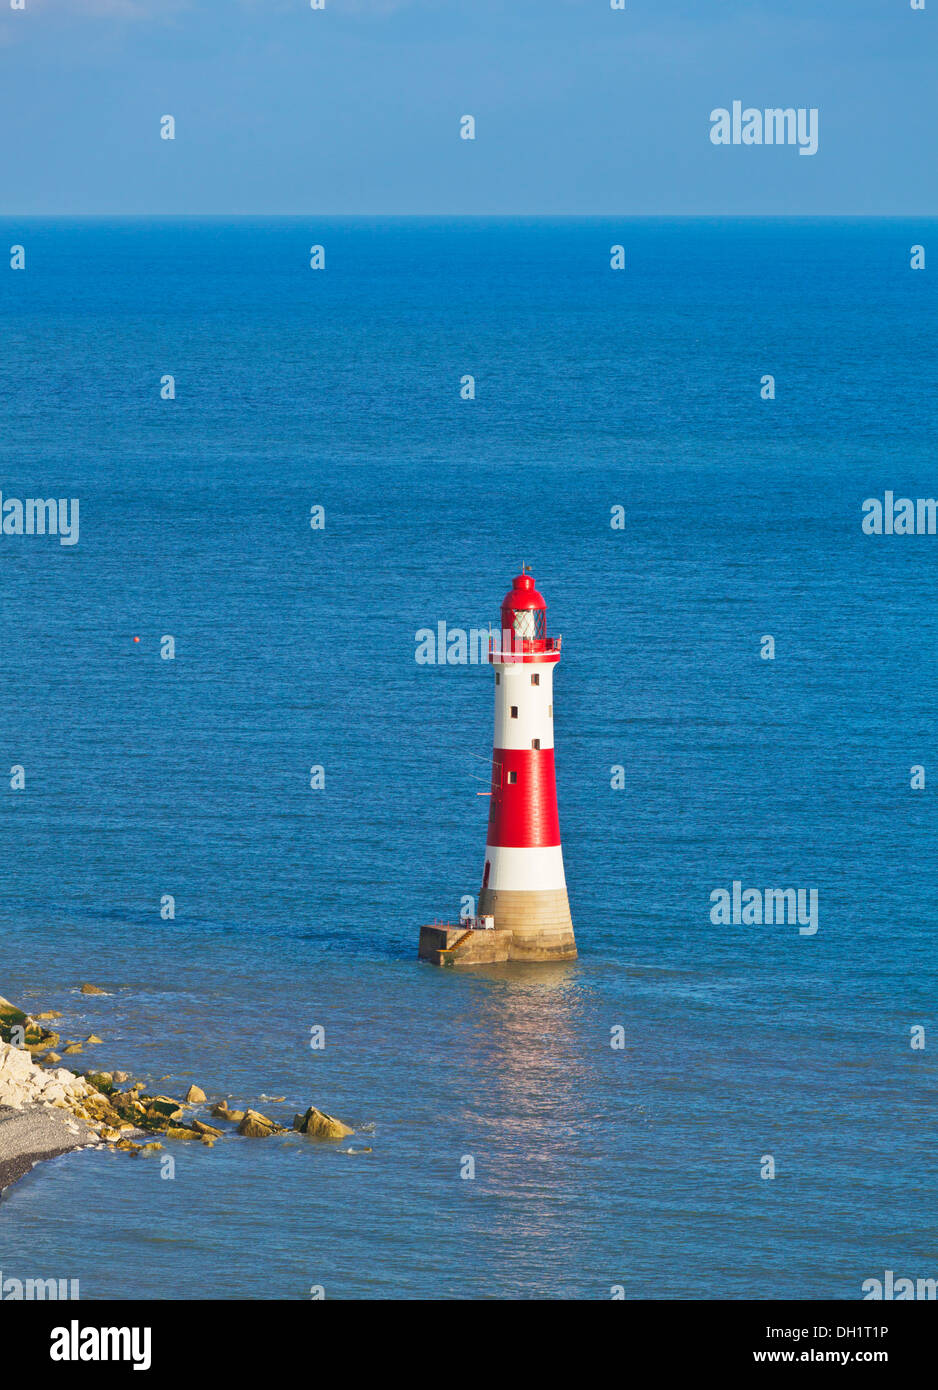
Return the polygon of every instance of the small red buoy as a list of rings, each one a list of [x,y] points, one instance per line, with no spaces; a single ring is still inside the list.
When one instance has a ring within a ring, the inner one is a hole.
[[[140,640],[139,636],[135,636],[133,639],[135,643],[138,643]]]

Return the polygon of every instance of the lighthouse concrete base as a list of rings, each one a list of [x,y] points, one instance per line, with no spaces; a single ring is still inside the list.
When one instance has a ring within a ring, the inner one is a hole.
[[[478,913],[494,916],[496,928],[511,932],[509,960],[536,962],[576,959],[577,952],[566,888],[555,890],[520,891],[514,890],[482,889],[479,896]]]
[[[462,924],[435,924],[421,926],[418,957],[440,966],[466,966],[496,964],[507,962],[554,962],[576,959],[577,952],[566,890],[518,891],[484,889],[479,893],[478,916],[492,915],[495,920],[495,930],[473,930]]]
[[[497,930],[469,930],[463,925],[435,924],[421,926],[418,951],[419,958],[440,966],[455,966],[500,964],[508,961],[511,941],[510,932]]]

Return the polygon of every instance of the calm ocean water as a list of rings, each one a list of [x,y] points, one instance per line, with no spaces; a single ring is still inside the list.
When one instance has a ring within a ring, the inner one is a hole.
[[[0,1269],[80,1279],[83,1296],[304,1298],[316,1284],[330,1297],[605,1297],[620,1283],[629,1297],[853,1297],[882,1270],[938,1277],[935,817],[936,538],[864,537],[859,506],[868,495],[936,496],[935,296],[931,274],[909,270],[909,246],[934,242],[935,223],[840,221],[2,221],[3,243],[27,246],[26,273],[0,272],[3,494],[80,497],[81,543],[0,536],[0,772],[24,764],[27,789],[0,793],[0,992],[33,1008],[59,1007],[67,1036],[102,1035],[93,1062],[255,1103],[280,1119],[313,1102],[362,1127],[359,1157],[294,1138],[175,1148],[176,1179],[161,1181],[159,1163],[85,1153],[40,1166],[0,1205]],[[555,704],[561,826],[580,960],[567,966],[455,974],[415,963],[417,929],[479,888],[493,691],[484,667],[417,667],[413,634],[422,626],[487,626],[522,559],[531,566],[564,644]],[[732,884],[817,887],[821,930],[712,925],[709,894]],[[103,1000],[74,993],[87,978],[113,991]],[[312,243],[326,245],[326,272],[307,269]],[[609,270],[609,246],[626,245],[628,270]],[[477,400],[459,400],[462,374],[476,376]],[[926,790],[909,790],[911,765],[926,765]],[[777,377],[777,400],[760,400],[762,374]],[[161,635],[176,637],[176,661],[159,660]],[[163,374],[176,376],[177,400],[159,400]],[[326,506],[326,530],[308,528],[312,504]],[[776,661],[759,659],[761,635],[775,635]],[[326,767],[325,790],[308,789],[312,764]],[[910,1049],[913,1024],[927,1027],[925,1051]],[[165,893],[176,895],[176,920],[159,918]],[[626,507],[625,531],[609,528],[614,504]]]

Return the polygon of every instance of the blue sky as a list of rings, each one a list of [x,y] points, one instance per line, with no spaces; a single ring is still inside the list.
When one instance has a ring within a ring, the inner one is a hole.
[[[768,214],[934,214],[938,209],[936,0],[919,13],[905,0],[626,0],[625,11],[612,11],[608,0],[327,0],[324,11],[311,11],[308,0],[27,0],[24,12],[0,0],[0,211],[9,213]],[[810,159],[789,148],[714,147],[709,141],[710,111],[738,99],[751,106],[819,107],[820,151]],[[469,112],[478,122],[475,142],[459,139],[459,118]],[[159,139],[160,116],[176,117],[176,141]]]

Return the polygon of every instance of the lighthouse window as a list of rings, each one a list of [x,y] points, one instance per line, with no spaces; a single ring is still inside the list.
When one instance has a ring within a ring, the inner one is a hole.
[[[507,779],[509,784],[513,784],[517,783],[517,771],[513,770],[508,772],[508,777]]]
[[[546,627],[546,617],[544,609],[524,610],[514,610],[514,631],[517,637],[527,640],[544,638]]]
[[[540,749],[541,745],[539,737],[532,740],[532,749]]]
[[[513,705],[510,709],[510,718],[518,718],[518,707]]]
[[[551,719],[552,717],[552,703],[548,708],[548,714]]]
[[[495,677],[495,684],[498,685],[500,684],[500,673],[496,670]]]

